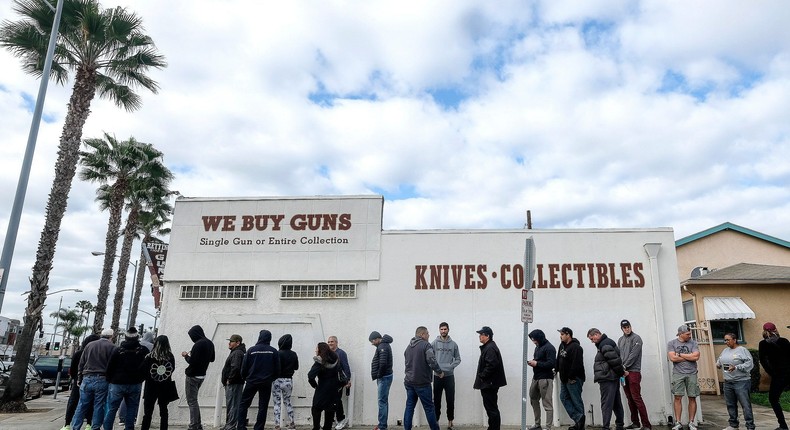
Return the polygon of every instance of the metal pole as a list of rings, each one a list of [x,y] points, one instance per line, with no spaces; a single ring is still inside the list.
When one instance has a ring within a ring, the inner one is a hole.
[[[63,295],[62,297],[61,295],[58,308],[56,311],[56,320],[55,325],[53,328],[52,338],[51,342],[50,349],[47,354],[52,356],[51,352],[53,349],[57,330],[57,326],[59,321],[59,312],[62,306]]]
[[[523,324],[522,381],[522,397],[521,420],[521,430],[527,430],[526,418],[527,414],[527,396],[528,386],[527,382],[528,360],[528,346],[530,342],[528,335],[529,331],[528,326],[528,321],[524,321]],[[533,237],[526,238],[525,248],[524,269],[524,290],[529,293],[532,287],[532,283],[535,275],[536,266],[535,253],[535,247]],[[546,423],[551,427],[554,423]]]
[[[130,262],[134,267],[134,274],[132,278],[132,285],[128,310],[126,324],[128,330],[131,320],[131,316],[132,304],[134,297],[135,283],[138,265],[139,263],[139,258],[136,263]]]
[[[20,219],[25,198],[41,119],[53,57],[64,1],[58,0],[51,32],[39,89],[28,139],[18,183],[3,247],[2,256],[0,256],[0,312],[1,312],[7,284],[8,277],[18,232]]]

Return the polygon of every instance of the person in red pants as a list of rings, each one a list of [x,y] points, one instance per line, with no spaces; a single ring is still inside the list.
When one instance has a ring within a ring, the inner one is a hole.
[[[625,368],[623,387],[630,412],[631,424],[625,429],[641,429],[639,428],[651,429],[652,426],[649,420],[647,410],[641,394],[641,371],[642,349],[643,342],[640,336],[632,331],[631,323],[627,319],[623,319],[620,324],[623,334],[618,341],[618,347],[620,350],[624,368]]]

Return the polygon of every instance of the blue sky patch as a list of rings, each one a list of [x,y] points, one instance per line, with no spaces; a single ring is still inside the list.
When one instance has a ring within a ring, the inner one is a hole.
[[[420,197],[414,185],[410,184],[399,184],[396,190],[387,190],[383,188],[379,187],[372,187],[372,191],[377,194],[383,195],[386,201],[409,199],[411,198]]]
[[[431,96],[436,104],[446,109],[457,109],[461,102],[467,99],[468,95],[458,87],[448,87],[450,88],[431,89],[427,91]]]

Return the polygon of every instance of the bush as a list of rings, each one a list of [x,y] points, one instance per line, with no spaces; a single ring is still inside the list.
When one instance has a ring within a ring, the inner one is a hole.
[[[759,390],[761,375],[760,368],[760,364],[758,350],[749,348],[748,350],[751,354],[754,366],[750,373],[751,377],[751,392],[758,392]]]
[[[768,400],[768,393],[751,393],[751,400],[753,404],[765,406],[771,408],[770,404]],[[784,391],[780,397],[780,404],[783,410],[790,413],[790,391]]]

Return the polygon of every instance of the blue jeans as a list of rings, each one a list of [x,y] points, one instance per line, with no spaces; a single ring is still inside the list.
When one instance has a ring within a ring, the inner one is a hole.
[[[393,378],[393,374],[389,374],[376,380],[378,389],[378,430],[387,430],[388,414],[388,397]]]
[[[77,430],[81,428],[83,420],[89,407],[93,406],[92,428],[99,429],[104,419],[108,384],[104,376],[88,374],[84,377],[80,389],[80,399],[78,405],[71,423],[72,429]]]
[[[566,384],[560,384],[560,399],[566,411],[571,419],[576,423],[578,423],[584,415],[584,405],[582,399],[582,391],[584,380],[578,379],[573,383],[569,382]]]
[[[728,412],[729,418],[728,422],[730,427],[737,428],[739,424],[737,407],[739,402],[743,410],[744,419],[747,430],[754,430],[755,426],[750,398],[751,381],[749,379],[740,381],[725,381],[724,386],[724,397]]]
[[[411,430],[413,417],[418,397],[422,405],[431,430],[439,430],[439,428],[435,413],[435,409],[432,398],[432,389],[431,385],[419,386],[411,386],[404,383],[407,397],[404,418],[404,430]]]
[[[134,430],[135,421],[138,410],[142,383],[135,384],[109,384],[107,403],[107,412],[104,418],[103,430],[112,430],[116,414],[123,399],[127,404],[126,415],[124,418],[124,425],[126,430]]]

